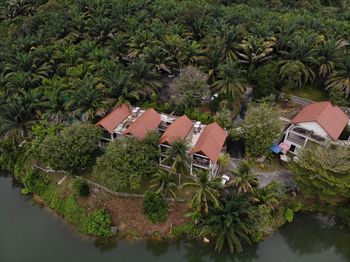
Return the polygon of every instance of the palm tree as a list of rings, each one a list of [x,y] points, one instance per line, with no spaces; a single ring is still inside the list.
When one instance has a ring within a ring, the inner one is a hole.
[[[239,57],[242,64],[246,64],[248,67],[248,76],[251,76],[252,72],[261,64],[266,61],[273,58],[272,53],[273,55],[274,47],[276,44],[276,38],[272,37],[264,39],[252,37],[249,37],[248,40],[243,40],[241,44],[239,45],[240,49],[237,53]]]
[[[178,175],[179,177],[179,187],[181,184],[181,175],[189,175],[189,172],[190,158],[188,155],[189,147],[186,142],[185,140],[175,140],[171,145],[171,146],[166,152],[166,156],[164,160],[165,163],[171,165],[171,168],[170,173],[174,173]]]
[[[346,41],[341,39],[338,40],[332,39],[324,41],[323,41],[321,45],[317,48],[317,55],[316,62],[319,67],[318,74],[320,76],[324,78],[326,78],[333,73],[335,64],[341,55],[341,53],[348,45],[349,47],[349,42]]]
[[[8,138],[18,141],[24,140],[31,132],[31,128],[33,124],[34,124],[39,113],[39,109],[38,104],[40,103],[41,91],[36,89],[27,91],[21,90],[18,91],[18,95],[12,97],[4,101],[1,101],[0,108],[0,140]]]
[[[189,207],[195,210],[195,212],[200,213],[203,211],[207,215],[209,211],[209,203],[212,203],[215,208],[219,207],[219,199],[220,193],[219,189],[221,184],[221,180],[218,176],[210,180],[210,170],[201,170],[196,174],[195,182],[188,182],[183,184],[184,188],[188,187],[193,189],[193,195],[189,203]]]
[[[160,47],[155,45],[156,46],[147,47],[145,50],[145,61],[148,63],[153,65],[156,69],[159,72],[163,71],[169,73],[167,74],[171,74],[171,68],[175,66],[175,64],[171,56],[164,49]]]
[[[166,195],[169,193],[175,198],[176,198],[176,195],[174,189],[177,187],[175,181],[174,183],[174,179],[173,175],[169,172],[163,171],[164,170],[159,170],[159,172],[155,173],[151,182],[151,186],[149,187],[156,189],[157,194],[158,193],[162,193]]]
[[[302,84],[307,82],[311,82],[314,80],[315,76],[314,72],[310,68],[300,61],[298,60],[291,60],[287,61],[282,61],[280,64],[279,72],[279,76],[281,80],[286,80],[289,87],[301,87]]]
[[[259,205],[264,205],[268,207],[269,209],[274,210],[274,209],[279,203],[278,199],[277,198],[278,183],[271,183],[265,187],[259,189],[255,191],[254,197],[257,203],[258,201]]]
[[[337,88],[338,88],[344,91],[346,98],[348,98],[350,93],[350,56],[346,56],[340,66],[340,68],[334,72],[326,82],[326,89]]]
[[[216,251],[221,251],[226,241],[231,253],[236,252],[242,252],[242,241],[250,244],[252,241],[252,229],[253,225],[249,216],[251,206],[246,196],[240,195],[235,198],[227,200],[222,200],[222,206],[218,208],[210,207],[209,210],[208,218],[203,221],[200,235],[204,237],[211,237],[216,239],[215,246]]]
[[[56,77],[51,79],[44,79],[42,83],[42,87],[44,95],[43,100],[40,104],[41,107],[45,109],[45,114],[51,119],[52,119],[58,123],[65,119],[66,115],[66,110],[68,99],[68,93],[67,86],[63,78]]]
[[[258,184],[257,174],[251,172],[251,168],[249,163],[246,161],[242,161],[236,170],[232,172],[235,177],[235,178],[232,183],[236,188],[237,190],[237,194],[250,192],[248,193],[253,193]]]
[[[245,90],[244,85],[246,81],[245,75],[245,71],[239,68],[237,62],[230,62],[221,66],[218,76],[218,80],[217,80],[212,84],[214,91],[218,92],[224,96],[228,101],[232,103],[236,98],[240,98],[243,94]]]
[[[129,67],[130,72],[132,77],[135,88],[135,90],[138,90],[143,91],[149,89],[157,89],[160,85],[160,80],[159,82],[160,77],[159,73],[158,73],[151,68],[151,65],[147,64],[144,59],[139,59],[131,64]]]

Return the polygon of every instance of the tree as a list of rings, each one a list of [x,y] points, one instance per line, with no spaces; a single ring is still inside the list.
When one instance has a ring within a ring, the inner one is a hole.
[[[151,186],[149,187],[156,189],[156,193],[162,193],[166,195],[169,193],[175,198],[176,198],[176,195],[174,189],[177,187],[175,181],[174,183],[174,178],[172,174],[169,172],[168,172],[161,170],[157,170],[159,171],[154,174],[153,173],[153,178],[151,182]]]
[[[251,169],[250,164],[246,161],[242,161],[239,165],[237,169],[232,172],[235,177],[234,181],[231,183],[236,187],[237,191],[237,194],[244,193],[253,193],[258,185],[258,183],[257,174],[252,172]]]
[[[93,177],[102,184],[114,191],[129,190],[136,190],[140,188],[142,179],[149,177],[158,171],[159,147],[158,149],[159,135],[155,133],[149,133],[142,141],[134,137],[125,137],[118,139],[111,143],[109,143],[103,155],[98,158],[92,172]]]
[[[171,165],[171,169],[170,172],[173,173],[177,174],[179,178],[179,187],[181,184],[181,175],[185,175],[185,176],[189,174],[189,170],[190,158],[188,155],[189,147],[186,142],[187,141],[181,140],[175,140],[171,145],[171,146],[166,152],[166,156],[164,160],[164,162]]]
[[[249,216],[251,206],[247,198],[243,195],[229,200],[221,200],[222,206],[218,208],[210,207],[209,211],[208,218],[203,221],[201,225],[202,227],[200,235],[204,237],[210,237],[216,239],[215,246],[216,251],[221,251],[225,243],[227,244],[231,253],[236,252],[242,252],[242,243],[243,241],[250,244],[252,241],[252,228],[253,226],[252,221]]]
[[[193,190],[193,194],[189,203],[189,207],[195,210],[195,212],[200,213],[204,210],[204,214],[208,214],[209,210],[209,203],[213,204],[214,207],[219,208],[219,200],[218,200],[220,193],[219,188],[220,190],[221,181],[220,177],[210,178],[210,170],[200,170],[195,176],[195,182],[188,182],[183,184],[184,188],[188,187]]]
[[[308,82],[312,82],[314,80],[315,76],[313,71],[303,63],[302,62],[297,60],[292,60],[294,61],[285,61],[281,62],[281,65],[279,71],[279,75],[281,80],[283,80],[287,81],[287,86],[291,88],[299,87],[299,88],[304,84]]]
[[[345,93],[345,97],[348,98],[350,94],[350,56],[346,56],[340,66],[340,68],[334,72],[326,82],[326,89],[337,88],[341,89]]]
[[[76,171],[80,171],[92,163],[95,154],[98,149],[98,143],[101,137],[102,130],[100,128],[88,123],[76,124],[63,128],[59,133],[47,135],[40,145],[38,147],[36,154],[39,160],[45,164],[56,170],[63,170],[68,172],[71,174]]]
[[[162,194],[150,191],[146,191],[144,195],[143,204],[143,212],[152,223],[160,223],[166,221],[167,218],[168,208],[167,204]]]
[[[298,155],[298,161],[291,163],[290,167],[294,175],[294,178],[300,190],[305,196],[317,199],[334,205],[335,204],[344,203],[350,200],[350,150],[346,147],[328,147],[316,146],[309,149],[303,149]]]
[[[201,104],[203,99],[207,99],[210,95],[210,91],[209,87],[207,83],[207,76],[194,66],[187,66],[181,70],[179,76],[175,78],[172,82],[170,86],[171,90],[171,100],[174,104],[183,108],[190,108],[195,107]]]
[[[237,62],[231,62],[220,66],[220,70],[218,74],[217,80],[213,84],[213,89],[223,95],[223,98],[228,100],[229,103],[232,103],[236,99],[240,99],[245,91],[245,84],[246,80],[245,75],[245,71],[239,68]]]
[[[246,117],[243,124],[240,132],[240,136],[244,139],[247,152],[250,156],[259,157],[268,153],[270,147],[277,138],[281,131],[282,127],[282,123],[277,112],[273,107],[268,105],[264,103],[251,106],[248,109]]]

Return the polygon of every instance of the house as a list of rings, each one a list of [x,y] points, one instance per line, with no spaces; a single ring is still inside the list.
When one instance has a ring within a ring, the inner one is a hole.
[[[117,134],[116,135],[115,129],[127,118],[132,114],[130,106],[124,104],[120,106],[119,106],[112,110],[109,114],[99,121],[96,125],[97,125],[101,126],[104,130],[103,139],[107,141],[112,141],[116,138]]]
[[[286,129],[283,141],[284,144],[290,145],[289,152],[297,154],[299,149],[305,147],[311,143],[324,144],[331,143],[341,145],[350,145],[350,136],[348,128],[349,126],[349,118],[339,107],[333,106],[328,100],[323,102],[318,102],[306,105],[292,120],[290,126]]]
[[[191,165],[191,175],[195,169],[202,169],[211,170],[211,175],[213,178],[216,174],[219,168],[217,161],[220,154],[223,150],[226,139],[228,135],[227,133],[221,126],[214,122],[208,125],[204,128],[194,146],[191,151],[192,162]]]
[[[158,128],[161,122],[161,120],[160,116],[157,111],[152,108],[141,113],[121,134],[124,135],[131,135],[140,139],[144,138],[148,132],[157,130],[158,132]]]
[[[175,121],[168,126],[160,138],[160,146],[159,144],[160,152],[160,156],[159,163],[162,167],[169,168],[170,168],[169,164],[168,163],[164,163],[164,158],[165,160],[167,150],[170,148],[172,143],[177,140],[188,140],[187,137],[190,137],[189,134],[193,129],[194,123],[185,115],[183,115],[175,120]]]
[[[154,109],[143,110],[137,107],[131,109],[126,105],[122,105],[114,110],[96,124],[99,125],[105,129],[106,136],[105,140],[111,141],[120,136],[124,136],[128,135],[143,139],[148,132],[152,130],[158,131],[161,135],[159,143],[160,154],[159,165],[165,168],[170,168],[169,164],[165,163],[166,151],[170,148],[172,143],[178,139],[186,141],[189,146],[188,153],[191,159],[190,168],[191,175],[198,169],[211,170],[211,177],[215,176],[219,168],[217,161],[224,149],[224,145],[227,137],[227,132],[216,123],[207,125],[203,125],[199,122],[192,121],[185,115],[178,117],[166,114],[160,114]]]

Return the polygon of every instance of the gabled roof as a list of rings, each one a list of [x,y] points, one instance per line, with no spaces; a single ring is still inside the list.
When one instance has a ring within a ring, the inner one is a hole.
[[[208,157],[211,161],[216,162],[218,158],[228,135],[226,131],[219,125],[217,123],[214,123],[207,125],[202,132],[197,142],[193,148],[191,153],[199,153],[203,154]]]
[[[170,145],[172,143],[177,139],[181,139],[181,140],[185,139],[188,134],[193,126],[193,123],[185,114],[177,119],[169,126],[161,137],[160,139],[160,143],[166,143]]]
[[[306,122],[317,122],[328,134],[333,140],[337,140],[346,126],[348,124],[349,120],[346,114],[338,107],[334,106],[328,101],[319,102],[306,105],[294,118],[291,122],[296,124]]]
[[[161,121],[160,116],[157,111],[152,108],[146,111],[139,116],[122,134],[125,135],[132,135],[140,139],[143,139],[148,132],[152,130],[156,130],[158,127]]]
[[[120,124],[131,114],[131,110],[129,106],[126,104],[120,105],[122,106],[117,107],[111,112],[98,122],[99,123],[96,124],[101,126],[105,129],[111,134],[113,133],[116,127]]]

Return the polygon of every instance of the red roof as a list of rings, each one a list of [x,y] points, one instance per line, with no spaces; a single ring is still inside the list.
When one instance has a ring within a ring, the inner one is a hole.
[[[292,121],[292,123],[316,122],[326,131],[333,140],[337,140],[346,126],[348,124],[349,120],[346,114],[338,107],[334,106],[328,101],[323,101],[325,102],[320,102],[314,103],[307,105],[296,115]]]
[[[175,140],[180,139],[182,140],[186,138],[187,134],[189,133],[193,126],[193,122],[185,115],[184,115],[180,117],[168,127],[160,139],[160,143],[166,143],[170,144],[174,142]]]
[[[156,130],[158,127],[161,121],[160,116],[157,111],[152,108],[146,111],[139,116],[123,133],[123,135],[127,135],[128,134],[132,135],[140,139],[143,139],[148,132],[152,130]]]
[[[101,126],[105,129],[111,134],[113,133],[116,127],[120,124],[131,114],[131,110],[129,106],[126,104],[124,104],[116,108],[96,124]]]
[[[207,125],[202,132],[197,142],[193,148],[191,153],[199,153],[203,154],[208,157],[211,161],[216,162],[219,156],[228,135],[226,131],[219,125],[217,123],[214,123]]]

